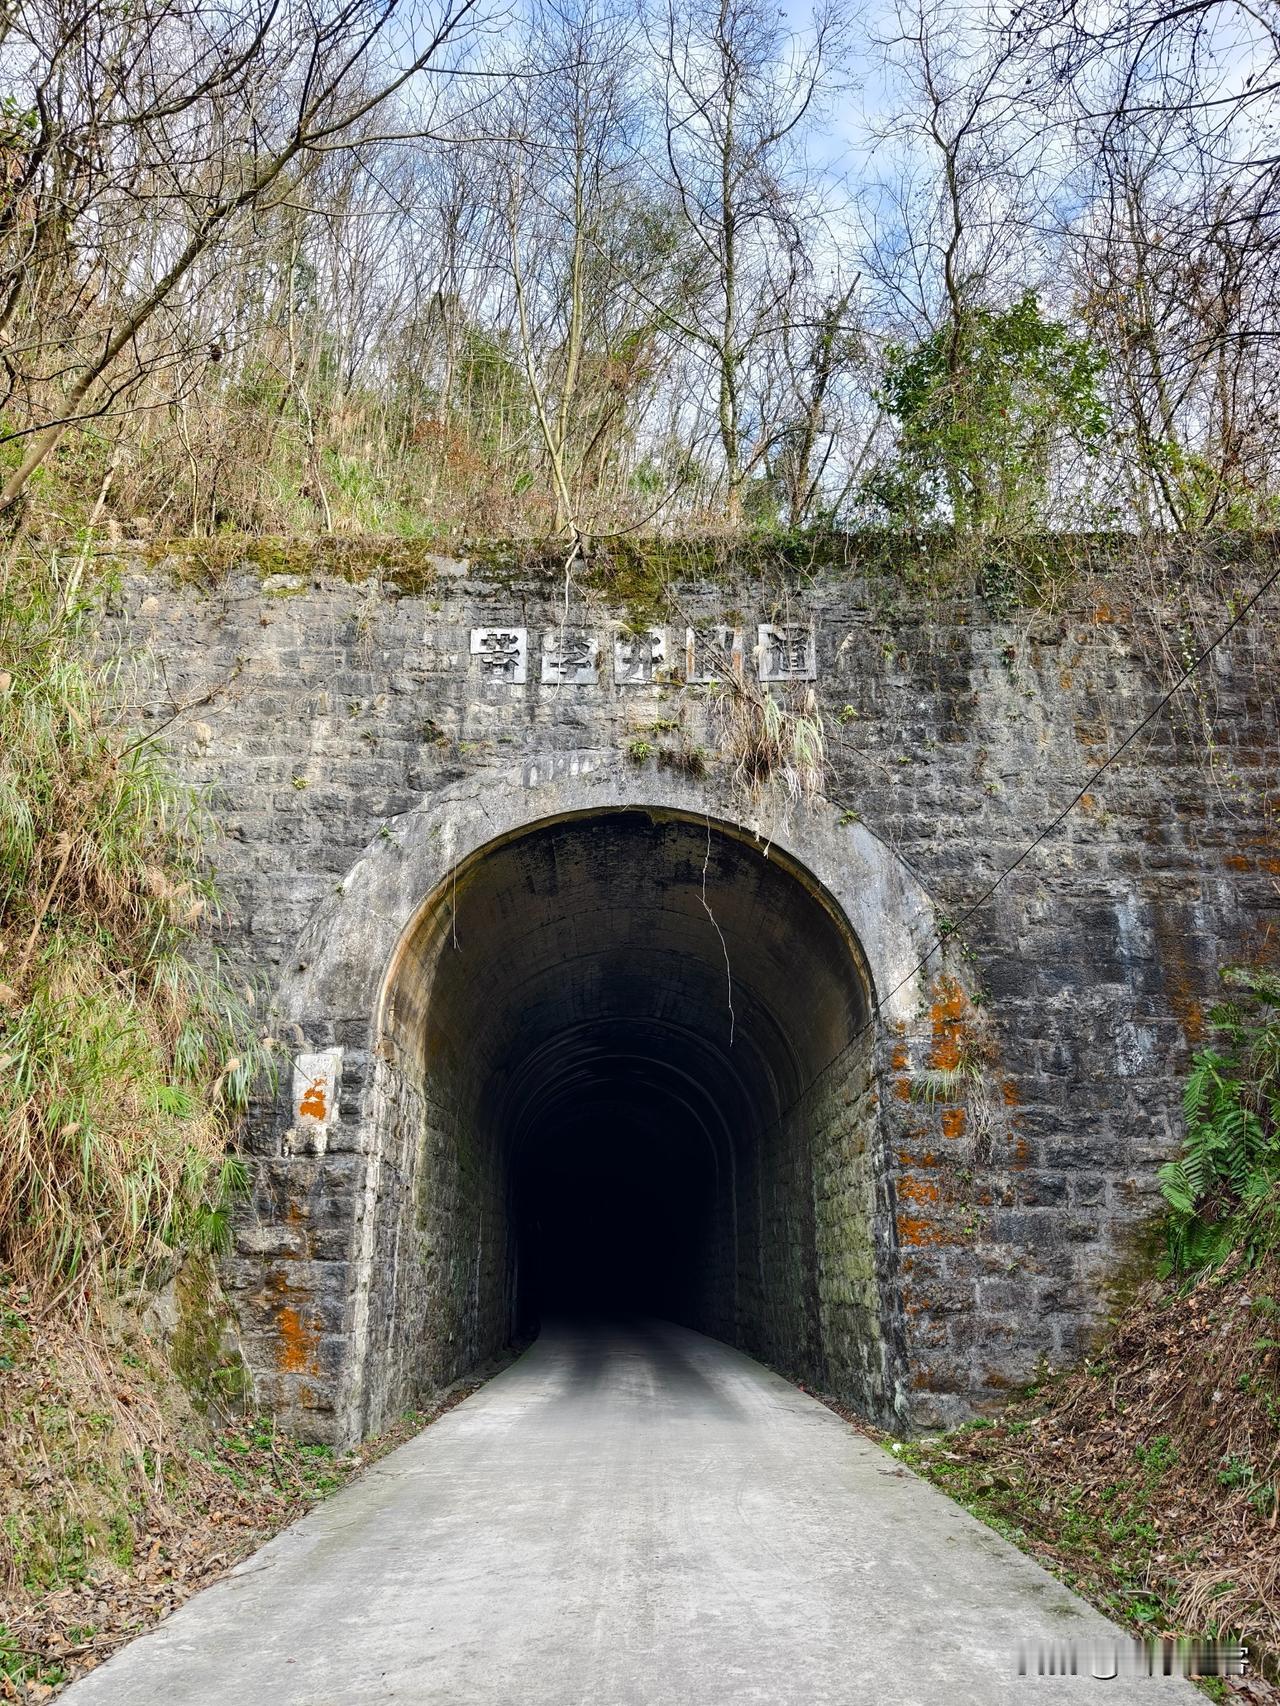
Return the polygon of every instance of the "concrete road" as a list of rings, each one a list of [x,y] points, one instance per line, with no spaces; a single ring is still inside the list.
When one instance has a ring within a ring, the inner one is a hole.
[[[347,1706],[362,1702],[502,1706],[823,1706],[859,1702],[930,1706],[1194,1701],[1192,1684],[1174,1680],[1017,1677],[1019,1639],[1112,1640],[1117,1631],[1023,1556],[813,1400],[741,1354],[686,1330],[656,1324],[635,1328],[555,1330],[477,1393],[68,1691],[70,1706]]]

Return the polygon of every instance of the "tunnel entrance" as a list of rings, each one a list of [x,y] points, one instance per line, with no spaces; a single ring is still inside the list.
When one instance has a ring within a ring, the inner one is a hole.
[[[554,819],[489,844],[449,873],[402,943],[384,989],[377,1087],[384,1144],[376,1237],[391,1265],[369,1315],[377,1365],[393,1390],[433,1391],[554,1314],[617,1312],[663,1316],[726,1340],[878,1411],[887,1390],[882,1307],[891,1242],[877,1135],[870,982],[859,944],[835,902],[800,865],[731,824],[658,810],[619,809]]]

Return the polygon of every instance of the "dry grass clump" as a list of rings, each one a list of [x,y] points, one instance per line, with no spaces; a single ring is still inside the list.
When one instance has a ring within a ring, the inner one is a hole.
[[[137,1274],[196,1237],[215,1244],[222,1237],[222,1200],[242,1179],[242,1164],[226,1155],[228,1099],[212,1089],[218,1069],[198,979],[181,961],[149,967],[143,979],[121,973],[96,941],[88,939],[71,950],[60,940],[38,960],[23,1002],[4,1024],[0,1110],[0,1254],[8,1271],[45,1300],[65,1286],[123,1272]]]
[[[732,677],[722,685],[715,701],[720,740],[734,784],[749,798],[758,798],[768,786],[781,790],[787,808],[809,803],[822,792],[826,777],[827,765],[824,724],[812,687],[769,688]]]
[[[90,1294],[107,1275],[132,1275],[195,1237],[215,1242],[222,1232],[221,1201],[243,1176],[238,1163],[224,1160],[229,1131],[261,1059],[245,998],[226,983],[197,939],[213,899],[201,867],[203,824],[193,799],[172,781],[154,744],[134,734],[121,672],[82,655],[91,608],[74,572],[64,578],[56,562],[11,561],[0,579],[0,995],[0,1263],[38,1299]]]

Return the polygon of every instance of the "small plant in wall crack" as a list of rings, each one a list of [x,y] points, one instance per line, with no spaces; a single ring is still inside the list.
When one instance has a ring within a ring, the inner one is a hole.
[[[976,1052],[953,1067],[928,1069],[916,1075],[911,1083],[911,1099],[929,1105],[952,1104],[968,1098],[976,1087],[982,1084],[983,1062]]]
[[[940,912],[936,918],[936,929],[939,942],[943,944],[950,942],[955,944],[955,951],[963,961],[969,964],[976,964],[978,956],[972,947],[961,934],[962,921]],[[977,1006],[982,1005],[983,998],[980,993],[973,997],[973,1004]]]
[[[927,1068],[913,1076],[910,1087],[911,1100],[931,1107],[964,1109],[968,1153],[975,1164],[985,1164],[991,1157],[997,1117],[997,1106],[988,1082],[987,1068],[990,1063],[990,1049],[985,1039],[967,1038],[961,1043],[959,1058],[954,1065]]]
[[[690,776],[704,775],[712,754],[692,738],[682,709],[678,715],[658,717],[638,727],[625,744],[626,755],[633,764],[640,766],[655,758],[659,767]]]
[[[985,1166],[991,1159],[1004,1109],[994,1081],[996,1050],[987,1015],[956,978],[945,973],[934,987],[927,1010],[933,1034],[926,1065],[911,1076],[908,1086],[910,1101],[941,1110],[943,1132],[950,1138],[963,1139],[963,1148],[954,1155],[969,1168]]]

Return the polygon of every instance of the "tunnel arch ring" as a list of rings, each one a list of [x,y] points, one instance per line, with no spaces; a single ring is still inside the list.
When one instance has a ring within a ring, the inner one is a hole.
[[[376,1043],[402,948],[445,887],[469,861],[544,824],[626,809],[704,823],[786,866],[832,912],[857,947],[880,1024],[907,1025],[919,1007],[921,963],[936,943],[934,909],[928,894],[901,859],[865,827],[823,800],[786,810],[767,798],[747,804],[713,781],[639,770],[619,753],[583,752],[491,769],[438,791],[394,820],[365,849],[307,925],[277,992],[276,1011],[283,1025],[295,1027],[299,1044],[332,1042],[335,1032]]]

